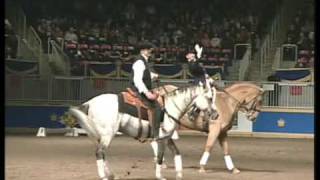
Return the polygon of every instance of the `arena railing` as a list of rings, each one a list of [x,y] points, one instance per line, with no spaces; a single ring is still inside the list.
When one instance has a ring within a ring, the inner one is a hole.
[[[40,63],[42,60],[42,52],[43,54],[42,47],[42,41],[41,39],[36,32],[32,26],[30,26],[28,30],[27,36],[26,38],[27,42],[30,47],[35,53]]]
[[[272,48],[277,47],[282,41],[285,37],[286,32],[288,27],[288,23],[290,22],[290,18],[291,18],[294,12],[295,6],[288,6],[288,4],[292,4],[292,1],[288,0],[284,0],[282,6],[277,14],[274,19],[271,25],[268,33],[264,38],[258,52],[258,56],[260,64],[260,77],[264,77],[264,72],[265,74],[263,67],[269,62],[267,62],[269,57],[274,55],[271,52]],[[273,58],[270,59],[273,61]]]
[[[61,49],[61,46],[57,44],[54,40],[51,40],[49,44],[51,49],[51,51],[49,51],[49,62],[55,67],[56,73],[54,74],[59,75],[70,75],[70,60],[68,56],[63,52],[63,49]]]
[[[252,52],[252,48],[250,44],[236,44],[234,47],[235,58],[236,56],[237,47],[242,46],[246,47],[246,50],[241,60],[239,70],[238,80],[242,81],[245,80],[246,76],[246,74],[250,65],[252,58],[251,59]]]
[[[6,75],[5,82],[6,104],[15,104],[23,103],[28,104],[32,103],[49,104],[56,104],[63,105],[78,104],[87,100],[97,95],[104,93],[118,93],[130,86],[128,78],[109,78],[87,77],[70,77],[58,76],[50,78],[42,78],[38,76],[28,76]],[[314,109],[314,83],[296,82],[258,82],[265,91],[263,105],[264,107],[277,108]],[[189,84],[189,80],[175,79],[160,79],[160,85],[169,84],[175,85],[179,87],[188,86]],[[228,86],[234,82],[230,81],[218,81],[217,83],[222,87]]]
[[[6,17],[10,22],[12,25],[12,27],[17,34],[23,38],[27,37],[26,36],[27,30],[27,21],[26,16],[21,7],[18,5],[13,1],[6,1],[5,4],[6,9],[5,13]]]
[[[276,50],[273,63],[272,64],[272,71],[274,71],[279,68],[281,67],[281,48],[279,47],[277,47]]]
[[[22,39],[19,35],[15,36],[17,37],[18,42],[17,57],[22,57],[26,59],[35,60],[38,62],[38,59],[36,54],[31,48],[28,44],[26,40],[27,39]]]

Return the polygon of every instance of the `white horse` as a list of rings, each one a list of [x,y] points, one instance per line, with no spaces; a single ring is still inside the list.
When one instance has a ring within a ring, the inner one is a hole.
[[[86,130],[87,134],[96,143],[96,159],[98,174],[101,180],[113,179],[114,177],[107,159],[106,151],[113,138],[118,131],[133,137],[137,137],[138,132],[141,138],[150,138],[150,133],[151,129],[148,121],[143,120],[125,113],[119,112],[119,102],[117,94],[103,94],[93,98],[79,106],[70,108],[69,111],[78,121],[81,127]],[[188,110],[192,105],[196,105],[200,109],[213,114],[213,107],[211,101],[214,101],[215,97],[208,83],[206,87],[200,86],[192,86],[175,90],[169,93],[164,96],[164,109],[165,113],[164,117],[163,126],[160,130],[160,139],[158,142],[158,160],[156,164],[156,172],[155,174],[157,179],[164,179],[161,173],[161,167],[165,146],[170,138],[176,127],[176,123]],[[181,156],[176,156],[175,159],[176,165],[176,178],[182,178],[182,163]]]

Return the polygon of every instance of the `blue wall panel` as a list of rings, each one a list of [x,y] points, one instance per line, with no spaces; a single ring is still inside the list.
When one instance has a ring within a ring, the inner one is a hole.
[[[255,123],[253,123],[253,132],[271,132],[290,133],[314,133],[314,114],[312,113],[302,113],[280,112],[261,112],[258,117]],[[281,120],[280,119],[284,120],[286,126],[282,127],[278,127],[278,120]]]
[[[65,127],[64,125],[59,122],[60,121],[60,117],[68,110],[68,107],[58,107],[38,106],[6,106],[5,113],[5,126],[11,128],[37,128],[41,127],[52,128],[61,128]]]
[[[66,126],[59,122],[61,117],[68,109],[68,107],[58,106],[60,107],[54,106],[6,106],[5,115],[5,126],[11,128],[37,128],[41,127],[52,128],[62,128]],[[258,117],[256,122],[253,125],[253,132],[270,132],[293,133],[314,133],[314,113],[301,113],[279,112],[261,112]],[[283,119],[285,123],[285,127],[278,127],[278,119]]]

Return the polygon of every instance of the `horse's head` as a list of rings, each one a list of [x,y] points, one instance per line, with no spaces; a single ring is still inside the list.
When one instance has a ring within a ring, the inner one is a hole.
[[[214,112],[215,108],[216,110],[214,102],[215,100],[215,89],[212,89],[208,83],[204,86],[201,86],[197,87],[199,90],[199,92],[197,92],[197,96],[194,101],[195,106],[206,113],[207,113],[207,115],[211,117],[215,111]]]
[[[237,101],[239,105],[239,109],[240,111],[245,113],[248,119],[252,121],[255,121],[258,115],[261,110],[264,90],[257,85],[250,83],[236,83],[232,85],[226,88],[225,87],[225,91]]]
[[[255,120],[256,122],[257,117],[259,114],[261,110],[262,105],[263,95],[264,91],[261,88],[257,87],[258,88],[254,88],[248,89],[248,96],[244,98],[240,105],[240,110],[245,113],[248,119],[254,122]]]

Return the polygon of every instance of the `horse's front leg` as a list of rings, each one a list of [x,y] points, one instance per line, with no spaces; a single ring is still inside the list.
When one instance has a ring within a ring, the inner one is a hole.
[[[157,163],[157,159],[158,149],[158,145],[157,141],[153,141],[150,143],[153,150],[154,156],[154,163]],[[167,168],[167,166],[165,162],[165,157],[163,157],[163,161],[162,166],[163,170],[165,168]]]
[[[235,167],[233,163],[232,159],[229,153],[229,148],[227,138],[227,132],[224,132],[220,134],[218,138],[219,140],[220,145],[223,149],[225,163],[228,170],[232,172],[234,174],[236,174],[240,173],[240,170]]]
[[[176,174],[176,179],[178,180],[182,179],[183,175],[182,171],[183,169],[182,162],[182,158],[179,150],[173,140],[174,139],[169,139],[168,142],[168,147],[173,154],[174,154],[174,158]]]
[[[170,149],[172,153],[178,155],[175,150],[176,149],[177,149],[175,144],[173,140],[175,140],[179,139],[179,136],[176,129],[173,133],[173,134],[169,140],[168,141],[168,148],[173,147],[173,149]],[[153,150],[154,156],[154,163],[158,162],[157,161],[158,145],[159,144],[155,141],[153,141],[150,143]],[[163,157],[163,161],[162,166],[163,170],[165,168],[167,168],[166,161],[165,162],[165,157]],[[172,144],[171,142],[173,142],[173,146]]]
[[[159,180],[164,180],[166,179],[162,176],[161,171],[163,160],[165,148],[166,142],[164,142],[168,140],[158,140],[158,150],[157,154],[156,171],[156,178]]]
[[[210,154],[210,153],[221,130],[221,126],[219,122],[215,121],[216,122],[211,123],[209,127],[209,132],[205,148],[204,152],[200,160],[200,167],[199,171],[200,173],[204,173],[205,171],[205,167],[209,158]]]

